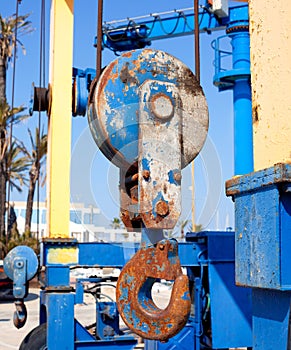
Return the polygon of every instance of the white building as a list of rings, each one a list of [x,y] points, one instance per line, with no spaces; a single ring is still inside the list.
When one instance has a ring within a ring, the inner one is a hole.
[[[71,203],[69,229],[71,238],[75,238],[80,242],[91,242],[95,241],[110,242],[120,242],[124,241],[133,242],[140,240],[140,233],[132,232],[127,232],[125,228],[110,228],[110,221],[104,217],[100,211],[100,209],[92,206],[85,207],[84,203]],[[47,237],[47,211],[45,202],[39,202],[39,214],[38,212],[36,203],[34,203],[31,226],[31,232],[35,233],[39,232],[39,238]],[[17,225],[20,235],[25,231],[25,226],[26,202],[14,202],[14,209],[17,219]]]

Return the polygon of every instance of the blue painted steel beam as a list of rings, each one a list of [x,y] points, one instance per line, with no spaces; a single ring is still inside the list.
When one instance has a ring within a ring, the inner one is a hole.
[[[67,264],[72,265],[101,267],[111,267],[122,268],[125,264],[135,253],[139,249],[139,244],[105,243],[73,243],[78,251],[78,260],[77,264]],[[181,265],[185,267],[196,266],[200,264],[202,259],[204,259],[205,243],[193,242],[180,242],[178,250]],[[62,264],[48,263],[48,256],[50,249],[56,249],[57,245],[59,250],[67,248],[67,244],[63,247],[54,241],[49,241],[47,240],[43,247],[43,255],[42,266],[54,266],[59,265],[60,268]],[[228,251],[227,256],[229,257],[224,256],[219,259],[223,260],[234,261],[234,257],[232,252]],[[57,285],[61,285],[60,281]],[[211,235],[211,232],[206,233]],[[228,234],[226,231],[224,234]]]
[[[194,12],[186,13],[177,10],[176,14],[169,17],[164,17],[154,13],[151,20],[141,21],[137,21],[129,20],[129,22],[123,25],[112,28],[112,24],[109,25],[103,24],[103,46],[115,51],[125,51],[143,47],[150,45],[151,41],[184,36],[193,34],[195,29],[194,22]],[[229,7],[229,16],[224,18],[220,19],[211,12],[206,6],[199,13],[199,28],[200,32],[208,32],[224,29],[229,22],[236,20],[241,9],[247,7],[247,5],[241,5],[243,6]]]
[[[78,243],[74,240],[68,241],[63,245],[56,240],[50,239],[46,239],[42,244],[43,257],[41,263],[44,266],[60,267],[64,265],[49,262],[48,258],[51,249],[53,250],[60,249],[60,255],[63,249],[67,249],[69,244],[76,248],[78,255],[78,260],[76,264],[66,264],[69,265],[103,267],[111,267],[122,268],[129,259],[135,254],[139,247],[139,243],[115,243],[93,242]],[[187,235],[188,242],[179,242],[178,252],[181,265],[186,267],[197,266],[204,262],[234,262],[233,240],[234,232],[217,231],[211,232],[211,231],[196,233],[191,233]],[[208,245],[208,256],[205,255],[206,248]],[[215,248],[217,245],[221,250]],[[65,275],[63,279],[68,279]],[[58,285],[62,284],[59,281]]]
[[[47,319],[47,345],[49,350],[69,350],[74,349],[74,295],[71,293],[46,293]]]

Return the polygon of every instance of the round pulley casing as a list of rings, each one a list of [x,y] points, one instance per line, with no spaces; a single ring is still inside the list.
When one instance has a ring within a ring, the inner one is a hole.
[[[187,66],[172,55],[158,50],[145,49],[127,52],[113,61],[105,68],[96,85],[95,90],[90,92],[91,98],[88,108],[88,116],[91,132],[96,143],[107,158],[119,167],[127,167],[138,161],[139,131],[139,121],[140,87],[147,81],[154,81],[174,84],[178,92],[178,98],[174,105],[174,113],[178,113],[180,117],[179,130],[181,146],[181,153],[182,167],[184,167],[194,159],[200,151],[206,139],[208,128],[208,110],[206,100],[202,89],[195,76]],[[167,103],[163,97],[152,103],[152,114],[163,111]],[[161,118],[156,123],[166,123],[168,118]]]
[[[30,247],[24,246],[17,246],[10,251],[5,258],[4,263],[4,270],[6,274],[9,278],[13,280],[14,274],[15,269],[21,270],[23,267],[23,260],[26,260],[26,266],[25,270],[26,276],[25,275],[26,281],[31,280],[36,274],[39,266],[38,259],[34,251]]]

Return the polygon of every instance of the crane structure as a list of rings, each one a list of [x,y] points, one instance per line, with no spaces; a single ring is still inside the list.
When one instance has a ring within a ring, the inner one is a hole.
[[[45,278],[40,297],[40,325],[25,338],[21,346],[21,350],[46,348],[50,350],[67,349],[133,349],[136,345],[136,338],[121,331],[119,325],[120,316],[131,331],[145,340],[145,350],[246,348],[256,350],[287,349],[290,307],[290,245],[288,236],[291,228],[290,165],[280,135],[275,135],[274,147],[282,146],[282,156],[276,166],[270,156],[253,152],[253,138],[258,146],[261,122],[268,104],[257,92],[265,82],[257,61],[256,52],[263,31],[254,32],[257,24],[264,25],[267,33],[269,13],[263,5],[263,21],[259,20],[258,9],[254,3],[229,8],[226,1],[207,1],[195,15],[192,10],[182,10],[132,19],[126,22],[108,22],[103,24],[102,41],[104,48],[123,53],[106,67],[97,80],[95,69],[72,69],[73,0],[52,0],[51,25],[52,45],[50,99],[48,105],[50,141],[49,156],[49,238],[43,240],[40,263],[45,269]],[[165,52],[149,49],[150,41],[193,34],[194,15],[198,16],[200,33],[224,29],[232,48],[232,66],[225,70],[220,62],[227,53],[221,46],[221,38],[214,40],[215,61],[214,84],[221,90],[233,89],[234,119],[235,176],[226,183],[226,192],[235,202],[236,232],[188,232],[185,243],[163,238],[163,229],[174,227],[181,210],[181,170],[196,157],[203,145],[208,129],[208,109],[202,88],[193,73],[178,59]],[[128,230],[140,229],[142,234],[141,244],[128,252],[122,244],[99,243],[80,243],[68,237],[69,187],[69,163],[60,160],[70,159],[70,116],[87,114],[93,139],[105,156],[120,169],[120,199],[121,217]],[[28,282],[38,269],[38,262],[33,252],[25,247],[17,247],[8,254],[4,264],[7,275],[14,280],[14,293],[16,300],[15,325],[20,328],[26,323],[24,299],[28,292]],[[116,301],[105,302],[98,300],[98,292],[105,280],[101,278],[78,278],[73,289],[70,283],[70,269],[77,266],[116,267],[122,269],[116,285]],[[84,282],[96,283],[96,323],[94,333],[88,331],[74,316],[74,304],[83,302]],[[164,309],[157,307],[152,297],[152,285],[159,279],[174,281],[169,305]],[[264,138],[269,138],[269,130],[263,125]],[[254,65],[251,78],[250,46]],[[254,45],[250,45],[250,21]],[[281,114],[282,123],[288,131],[288,125]],[[181,267],[187,268],[187,276],[182,273]],[[256,105],[252,107],[252,99],[255,94]],[[286,9],[286,24],[290,17]],[[261,163],[269,168],[262,170]],[[278,67],[279,57],[273,68]],[[253,136],[253,121],[256,132]],[[271,104],[269,111],[275,110]]]

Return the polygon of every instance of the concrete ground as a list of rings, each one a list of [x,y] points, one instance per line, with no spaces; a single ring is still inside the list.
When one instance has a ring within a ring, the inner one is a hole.
[[[13,322],[13,316],[15,309],[13,301],[0,301],[0,350],[8,350],[13,349],[17,350],[25,336],[34,328],[38,325],[39,309],[39,289],[35,288],[30,289],[30,293],[25,302],[28,314],[27,322],[23,328],[19,329],[15,328]],[[95,300],[92,295],[84,294],[84,303],[75,306],[75,316],[82,324],[87,325],[93,324],[95,321]],[[114,289],[110,288],[107,292],[104,287],[104,292],[114,298]],[[143,348],[143,344],[139,344],[137,349]]]
[[[39,288],[30,288],[30,293],[25,303],[27,308],[28,314],[26,325],[21,329],[16,329],[13,324],[13,314],[15,310],[14,302],[10,301],[0,301],[0,350],[8,350],[13,349],[17,350],[25,336],[34,328],[38,325],[39,307]],[[84,303],[75,306],[75,316],[82,324],[87,325],[95,323],[95,301],[93,295],[85,294],[84,299]],[[153,287],[154,291],[154,302],[161,308],[165,308],[168,302],[171,290],[169,288],[162,285],[156,285]],[[114,298],[114,288],[104,288],[104,293],[110,295],[110,297]],[[141,342],[136,349],[143,349],[143,344]]]
[[[18,349],[24,337],[28,334],[31,329],[35,328],[38,324],[39,304],[38,289],[32,289],[30,294],[26,301],[26,305],[28,312],[28,318],[25,326],[21,329],[16,329],[13,324],[13,316],[15,309],[13,301],[0,301],[0,350]]]

